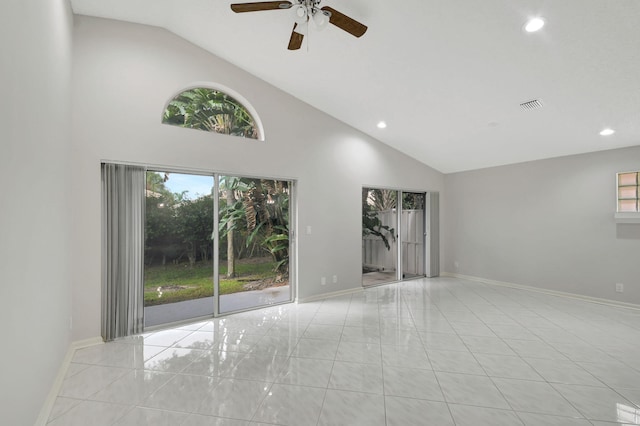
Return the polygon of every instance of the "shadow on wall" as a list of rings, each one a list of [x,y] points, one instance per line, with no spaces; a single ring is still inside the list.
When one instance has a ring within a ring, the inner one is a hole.
[[[636,239],[640,240],[640,224],[632,223],[622,224],[618,223],[620,224],[616,224],[616,235],[617,239]]]

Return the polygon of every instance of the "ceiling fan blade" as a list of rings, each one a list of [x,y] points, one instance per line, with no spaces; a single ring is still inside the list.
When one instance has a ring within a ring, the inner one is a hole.
[[[288,47],[289,50],[296,50],[300,49],[303,41],[304,36],[301,34],[295,31],[296,28],[298,24],[294,23],[293,29],[291,35],[291,36]]]
[[[292,7],[292,3],[289,1],[270,1],[266,2],[257,2],[245,3],[231,4],[231,9],[237,13],[270,10],[284,9],[288,9]]]
[[[351,34],[356,37],[360,37],[367,31],[368,27],[357,21],[343,14],[328,6],[324,6],[320,10],[327,11],[331,14],[329,22],[334,25]]]

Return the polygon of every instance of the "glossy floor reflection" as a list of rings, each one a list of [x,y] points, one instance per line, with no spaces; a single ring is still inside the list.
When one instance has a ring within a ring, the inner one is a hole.
[[[355,294],[312,303],[283,305],[133,337],[76,351],[50,417],[49,425],[300,425],[536,425],[640,425],[640,311],[590,303],[572,299],[448,278],[436,278],[370,288]]]

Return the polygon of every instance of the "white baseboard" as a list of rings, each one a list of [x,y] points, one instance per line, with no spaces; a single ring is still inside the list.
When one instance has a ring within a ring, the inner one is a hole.
[[[324,293],[317,295],[312,296],[305,298],[298,298],[297,301],[299,303],[306,303],[324,299],[336,297],[349,294],[360,292],[364,290],[361,286],[356,288],[349,289],[336,291],[334,292]]]
[[[456,273],[444,272],[440,276],[456,278],[492,285],[507,287],[557,296],[575,299],[599,304],[625,308],[629,309],[640,310],[640,305],[636,304],[588,296],[566,292],[512,283],[471,276]]]
[[[67,372],[76,350],[104,343],[101,337],[97,337],[79,341],[75,341],[70,344],[66,354],[59,369],[53,384],[41,409],[38,417],[34,426],[44,426],[46,425]]]

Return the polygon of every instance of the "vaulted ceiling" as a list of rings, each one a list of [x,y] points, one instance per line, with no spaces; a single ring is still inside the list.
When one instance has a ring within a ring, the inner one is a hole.
[[[331,7],[369,26],[363,37],[356,38],[332,25],[319,32],[312,24],[300,51],[288,51],[287,46],[294,20],[293,10],[277,10],[235,14],[229,5],[243,0],[71,0],[74,13],[163,27],[344,122],[442,172],[447,173],[640,144],[640,0],[402,0],[322,0],[321,5]],[[523,28],[528,18],[540,15],[546,24],[539,32],[527,33]],[[535,99],[540,100],[542,108],[522,109],[520,104]],[[616,130],[610,137],[598,134],[604,127]],[[382,119],[388,124],[384,130],[375,126]]]

